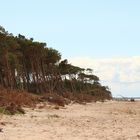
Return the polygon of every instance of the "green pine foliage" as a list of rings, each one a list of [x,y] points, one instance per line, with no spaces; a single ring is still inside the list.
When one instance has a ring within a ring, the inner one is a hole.
[[[0,85],[8,89],[26,90],[26,91],[35,93],[39,94],[46,93],[55,93],[63,95],[69,92],[74,93],[74,95],[82,93],[83,94],[89,94],[93,96],[99,97],[99,99],[104,98],[111,99],[111,93],[107,87],[101,85],[98,77],[93,74],[93,70],[89,68],[85,69],[69,64],[67,59],[61,61],[61,54],[56,50],[52,48],[48,48],[44,42],[37,42],[33,40],[33,38],[28,39],[24,36],[19,34],[18,36],[14,36],[8,33],[4,28],[0,26]]]

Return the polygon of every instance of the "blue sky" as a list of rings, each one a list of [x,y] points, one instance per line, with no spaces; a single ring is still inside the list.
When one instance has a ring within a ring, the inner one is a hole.
[[[135,57],[140,56],[140,7],[140,0],[26,0],[22,1],[16,0],[8,1],[10,0],[0,0],[0,15],[1,19],[0,25],[4,26],[7,30],[15,35],[19,33],[24,35],[28,37],[32,37],[36,40],[40,41],[47,42],[48,47],[52,47],[58,50],[62,53],[63,57],[70,59],[72,63],[76,64],[80,64],[80,66],[87,66],[83,65],[81,61],[88,59],[92,63],[91,59],[97,59],[97,62],[103,60],[107,60],[106,64],[109,69],[111,64],[113,70],[115,65],[116,61],[120,60],[131,62],[126,66],[125,64],[126,69],[130,67],[130,74],[132,62],[127,59],[131,58],[137,62],[134,68],[138,69],[140,67],[137,63],[138,59],[133,59]],[[117,93],[114,89],[114,94],[116,95],[126,87],[120,88],[123,84],[120,79],[117,84],[119,84]],[[136,93],[138,97],[138,93],[140,85],[135,84],[137,85],[134,92],[129,89],[128,95],[132,95]],[[115,72],[113,79],[105,79],[109,86],[114,85],[113,81],[117,74]],[[122,66],[122,62],[118,63],[118,67]],[[78,57],[79,59],[80,62],[75,63]],[[140,77],[139,70],[136,75]],[[110,60],[115,60],[110,64]],[[138,80],[134,81],[135,82],[138,83],[139,79]],[[94,65],[90,65],[95,69]],[[103,75],[102,72],[98,76]],[[122,73],[119,73],[120,78]],[[108,77],[110,75],[108,72]],[[99,68],[97,70],[101,70]]]

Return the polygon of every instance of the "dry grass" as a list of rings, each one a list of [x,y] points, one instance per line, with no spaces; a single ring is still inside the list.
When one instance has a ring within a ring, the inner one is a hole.
[[[57,95],[59,94],[54,93],[52,94],[44,94],[42,98],[41,96],[41,100],[43,101],[47,101],[54,104],[61,106],[63,106],[64,107],[66,103],[65,104],[65,99],[61,96]]]
[[[61,95],[61,96],[56,93],[50,94],[46,94],[42,96],[44,97],[40,98],[40,101],[47,101],[51,103],[55,104],[59,106],[63,106],[64,108],[64,106],[69,104],[70,102],[71,104],[71,101],[76,103],[80,103],[81,104],[89,102],[96,101],[95,97],[89,94],[77,93],[73,93],[69,92],[67,93],[63,93],[63,95]]]
[[[75,93],[67,92],[69,93],[64,93],[60,95],[57,93],[53,93],[49,94],[47,93],[43,95],[38,96],[27,92],[26,91],[22,91],[6,89],[0,86],[0,113],[4,113],[9,114],[10,111],[10,114],[14,114],[19,112],[24,113],[24,109],[23,111],[22,107],[35,107],[37,103],[41,102],[45,102],[47,101],[51,103],[51,104],[55,104],[55,105],[64,107],[64,106],[69,104],[72,100],[75,103],[86,104],[87,102],[91,102],[99,100],[98,98],[90,94],[84,93]],[[39,108],[43,108],[45,106],[43,106]],[[59,107],[54,108],[57,109],[59,109]]]
[[[16,113],[20,113],[24,114],[25,113],[23,109],[21,108],[24,107],[35,107],[35,106],[37,102],[37,97],[36,97],[31,94],[24,91],[11,90],[0,87],[0,113],[3,114],[10,114],[12,115]]]
[[[3,88],[3,89],[0,90],[0,104],[1,108],[3,106],[7,106],[11,104],[11,103],[22,106],[28,106],[30,107],[35,105],[36,101],[37,98],[29,93],[25,92],[25,91],[9,90]]]

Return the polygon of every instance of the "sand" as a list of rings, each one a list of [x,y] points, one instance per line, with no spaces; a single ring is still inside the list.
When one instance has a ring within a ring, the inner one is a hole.
[[[72,104],[58,110],[53,108],[48,105],[42,109],[26,109],[26,115],[2,116],[0,127],[4,131],[0,133],[0,140],[140,140],[140,103],[139,101],[132,103],[133,102],[111,101],[101,103],[91,103],[86,105]]]

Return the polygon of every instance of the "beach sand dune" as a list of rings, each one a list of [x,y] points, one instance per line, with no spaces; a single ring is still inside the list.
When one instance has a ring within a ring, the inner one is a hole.
[[[51,107],[47,106],[41,109],[26,109],[27,114],[23,115],[6,116],[4,115],[0,121],[1,122],[0,126],[3,132],[0,132],[0,140],[140,140],[140,101],[134,102],[110,101],[102,103],[92,103],[85,105],[75,104],[69,105],[64,108],[56,109],[52,109]]]

